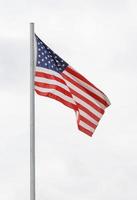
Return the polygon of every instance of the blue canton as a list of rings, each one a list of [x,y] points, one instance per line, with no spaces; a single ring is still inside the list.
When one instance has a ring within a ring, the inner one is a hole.
[[[37,66],[40,67],[46,68],[57,72],[60,73],[69,65],[61,58],[55,53],[45,44],[38,38],[38,36],[34,35],[36,36],[37,48]]]

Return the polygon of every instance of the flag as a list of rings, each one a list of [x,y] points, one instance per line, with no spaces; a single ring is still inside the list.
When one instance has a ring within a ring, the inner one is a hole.
[[[110,103],[106,95],[93,84],[90,82],[82,75],[75,70],[66,62],[53,51],[35,34],[36,48],[36,55],[35,78],[35,90],[37,94],[44,96],[49,97],[58,101],[62,103],[75,111],[76,115],[77,125],[79,130],[90,136],[93,134],[100,120],[104,113],[106,107],[110,106]]]

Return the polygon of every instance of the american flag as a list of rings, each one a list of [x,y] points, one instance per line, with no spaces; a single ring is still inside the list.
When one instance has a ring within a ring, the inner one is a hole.
[[[95,86],[91,83],[83,76],[75,70],[66,62],[54,52],[35,34],[36,48],[36,56],[35,79],[35,90],[37,94],[44,96],[49,97],[58,101],[62,103],[75,111],[76,115],[78,129],[91,137],[96,128],[100,120],[104,113],[106,107],[110,106],[110,103],[106,95]]]

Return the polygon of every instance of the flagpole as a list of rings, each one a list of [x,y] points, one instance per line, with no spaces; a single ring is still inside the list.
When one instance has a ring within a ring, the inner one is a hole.
[[[30,23],[30,200],[35,200],[35,103],[34,86],[34,53],[34,23]]]

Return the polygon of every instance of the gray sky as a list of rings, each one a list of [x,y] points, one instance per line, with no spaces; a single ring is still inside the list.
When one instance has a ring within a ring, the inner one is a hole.
[[[74,112],[60,103],[44,97],[36,96],[36,170],[37,192],[37,200],[55,200],[116,200],[137,200],[137,194],[137,115],[137,80],[136,76],[137,72],[137,1],[133,0],[103,0],[105,1],[97,0],[50,0],[16,1],[0,0],[1,5],[0,12],[0,81],[1,100],[0,109],[0,118],[1,122],[0,131],[0,199],[5,200],[29,200],[29,22],[35,22],[35,29],[40,38],[71,65],[107,94],[112,104],[107,110],[95,132],[92,138],[78,131]]]

